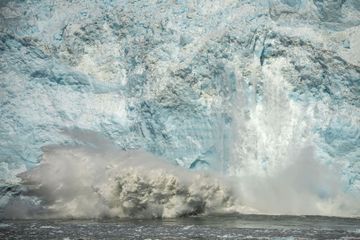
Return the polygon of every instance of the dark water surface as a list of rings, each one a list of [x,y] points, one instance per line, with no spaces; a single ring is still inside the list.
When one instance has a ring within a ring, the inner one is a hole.
[[[0,239],[61,239],[65,240],[80,239],[146,239],[150,240],[159,239],[204,239],[208,240],[213,239],[360,239],[360,218],[342,218],[310,216],[273,216],[251,215],[242,215],[240,216],[214,216],[181,218],[177,219],[133,220],[116,219],[106,220],[6,220],[0,221]]]

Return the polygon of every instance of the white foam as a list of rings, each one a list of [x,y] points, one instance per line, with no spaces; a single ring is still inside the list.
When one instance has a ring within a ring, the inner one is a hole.
[[[168,164],[163,160],[142,151],[121,151],[105,145],[70,147],[53,147],[46,149],[41,165],[21,175],[30,192],[42,198],[42,205],[47,207],[46,216],[51,217],[73,217],[77,218],[90,217],[133,217],[137,218],[158,217],[164,217],[169,218],[187,215],[246,211],[251,213],[251,210],[245,208],[237,201],[241,198],[236,197],[235,189],[231,182],[213,173],[197,172],[190,171],[180,167]]]
[[[143,151],[123,151],[118,149],[109,142],[93,133],[71,131],[67,133],[72,137],[88,144],[79,146],[55,146],[44,149],[43,159],[40,165],[20,175],[31,196],[36,196],[41,200],[40,205],[46,212],[32,217],[81,218],[109,217],[154,218],[169,218],[200,214],[252,213],[273,214],[307,214],[349,216],[358,216],[360,212],[357,197],[343,191],[343,186],[337,171],[313,160],[313,151],[311,147],[305,148],[297,153],[292,160],[292,164],[278,171],[276,175],[246,175],[238,177],[225,177],[209,171],[193,171],[170,164],[165,160]],[[30,212],[27,204],[19,204],[16,208],[8,208],[15,210],[18,217],[23,217]],[[12,212],[8,210],[7,215],[15,216]],[[20,215],[23,207],[23,216]]]

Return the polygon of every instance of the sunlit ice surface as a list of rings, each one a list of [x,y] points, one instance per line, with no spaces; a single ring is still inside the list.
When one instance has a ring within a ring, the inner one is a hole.
[[[358,237],[358,230],[352,228],[360,215],[360,98],[360,29],[359,1],[278,0],[180,1],[27,1],[8,0],[0,2],[0,216],[4,223],[0,231],[7,238],[33,231],[40,236],[61,231],[74,233],[63,238],[74,238],[81,223],[69,219],[117,219],[109,222],[84,220],[84,230],[96,225],[102,233],[113,225],[120,237],[136,233],[135,228],[142,224],[146,234],[161,229],[172,236],[184,233],[187,238],[202,234],[220,238],[226,238],[226,231],[252,236],[281,236],[281,230],[286,236],[297,237],[296,229],[305,226],[304,238],[318,238],[312,230],[321,234],[319,238]],[[301,217],[305,215],[335,216],[349,218]],[[252,220],[240,214],[260,214]],[[296,222],[289,229],[281,222]],[[267,217],[261,214],[277,215],[281,217]],[[251,224],[259,227],[258,235]],[[145,219],[157,219],[153,224]],[[329,224],[329,229],[323,228],[323,223]]]

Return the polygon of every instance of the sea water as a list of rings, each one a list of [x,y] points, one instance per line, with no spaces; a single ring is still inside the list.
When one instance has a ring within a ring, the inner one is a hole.
[[[217,216],[201,216],[171,219],[138,219],[74,220],[5,220],[0,223],[0,238],[5,240],[8,239],[60,239],[65,240],[82,239],[86,240],[95,239],[97,240],[102,239],[149,239],[204,239],[208,240],[213,239],[360,239],[360,218],[343,218],[312,216],[282,216],[260,215],[233,215],[223,216],[219,215]]]

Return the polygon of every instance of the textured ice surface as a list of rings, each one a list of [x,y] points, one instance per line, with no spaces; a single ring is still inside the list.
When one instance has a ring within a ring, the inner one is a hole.
[[[16,174],[37,165],[42,158],[43,147],[50,145],[71,145],[77,141],[62,132],[76,128],[101,133],[122,149],[143,149],[186,168],[199,169],[210,169],[230,175],[256,179],[280,174],[299,165],[305,180],[309,168],[302,166],[328,166],[325,171],[317,170],[312,173],[325,172],[320,182],[326,181],[327,172],[336,169],[344,190],[359,196],[360,184],[360,110],[360,13],[360,6],[357,0],[312,1],[304,0],[238,1],[110,1],[20,1],[0,2],[0,178],[7,183],[17,183]],[[335,193],[333,189],[317,186],[318,195],[325,197]]]

